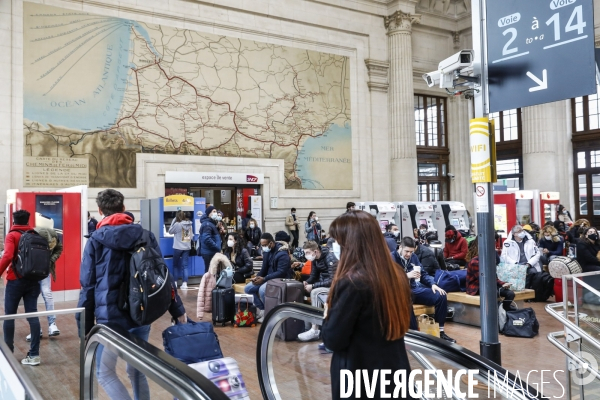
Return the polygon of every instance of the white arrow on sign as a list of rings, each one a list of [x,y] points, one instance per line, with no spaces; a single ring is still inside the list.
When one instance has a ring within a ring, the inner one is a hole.
[[[541,80],[530,72],[529,71],[525,74],[534,81],[538,86],[530,88],[529,87],[529,92],[532,92],[546,89],[548,88],[547,75],[547,70],[545,69],[544,68],[543,73],[542,80]]]

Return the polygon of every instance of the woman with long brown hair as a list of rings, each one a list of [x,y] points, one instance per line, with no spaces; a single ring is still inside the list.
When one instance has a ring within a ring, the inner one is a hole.
[[[406,377],[411,373],[403,338],[409,328],[411,309],[411,293],[408,279],[392,261],[378,223],[371,215],[363,211],[350,211],[335,219],[330,227],[330,235],[334,240],[333,251],[340,261],[330,290],[326,307],[326,315],[321,332],[326,348],[334,352],[330,368],[333,399],[339,399],[341,392],[340,370],[349,370],[353,375],[356,370],[368,370],[371,377],[374,370],[390,369],[393,375],[396,370],[406,370]],[[379,384],[375,393],[380,394]],[[366,392],[363,384],[361,394]]]

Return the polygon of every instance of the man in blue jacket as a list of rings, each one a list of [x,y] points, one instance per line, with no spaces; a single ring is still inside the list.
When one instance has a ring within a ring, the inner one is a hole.
[[[262,323],[264,315],[264,301],[267,282],[272,279],[279,278],[290,278],[292,272],[289,254],[285,251],[279,251],[281,244],[276,242],[271,234],[266,232],[261,235],[260,241],[263,254],[263,258],[262,267],[260,271],[252,281],[247,284],[245,288],[245,293],[254,295],[254,304],[257,308],[257,322]]]
[[[97,324],[115,325],[127,330],[133,335],[147,341],[149,336],[150,325],[140,326],[133,321],[128,312],[120,310],[118,302],[121,284],[127,277],[129,253],[144,233],[144,229],[139,224],[132,224],[132,218],[124,214],[124,196],[116,190],[106,189],[98,194],[96,199],[100,215],[105,216],[90,237],[85,247],[80,268],[80,280],[81,288],[78,306],[86,308],[85,319],[85,331],[87,335],[94,325],[94,317]],[[98,380],[111,399],[120,399],[131,398],[126,388],[116,374],[117,355],[99,346],[96,355]],[[135,399],[150,398],[148,384],[145,376],[127,364],[127,372],[132,384]],[[187,322],[185,310],[174,286],[172,290],[173,295],[169,311],[172,317],[183,323]],[[151,246],[161,255],[160,249],[153,234],[148,231]],[[76,317],[79,326],[80,320],[80,313]]]
[[[447,299],[445,291],[435,284],[434,278],[426,272],[420,263],[418,258],[414,253],[416,245],[414,239],[410,237],[404,237],[401,242],[399,250],[391,253],[393,260],[403,268],[409,279],[414,304],[433,306],[435,307],[435,312],[434,319],[439,324],[440,330],[440,338],[444,339],[450,342],[456,341],[444,333],[444,326],[447,314]],[[415,270],[416,266],[419,271]]]
[[[218,211],[214,206],[208,206],[205,213],[200,220],[201,224],[200,231],[200,253],[205,265],[205,270],[208,271],[210,262],[215,254],[221,252],[222,243],[220,234],[218,229],[217,224],[221,217],[219,216]]]

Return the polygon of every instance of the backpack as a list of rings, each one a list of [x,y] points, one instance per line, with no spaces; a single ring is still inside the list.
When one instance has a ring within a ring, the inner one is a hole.
[[[120,309],[127,311],[134,322],[140,326],[148,325],[160,318],[169,308],[174,297],[174,287],[172,278],[162,256],[151,246],[149,232],[145,231],[130,253],[129,269],[121,288]]]
[[[553,295],[554,287],[554,280],[549,273],[545,272],[535,272],[537,273],[528,274],[526,277],[526,288],[535,290],[535,297],[532,301],[539,302],[545,302],[549,297]]]
[[[447,292],[461,292],[460,280],[459,276],[455,275],[456,274],[451,274],[447,271],[440,270],[436,270],[435,276],[434,280],[436,285]]]
[[[13,230],[17,232],[21,232],[21,236],[18,245],[17,253],[12,263],[12,267],[15,274],[19,279],[24,279],[34,281],[41,281],[50,275],[50,261],[51,251],[47,240],[42,236],[33,230],[24,231],[18,230]]]

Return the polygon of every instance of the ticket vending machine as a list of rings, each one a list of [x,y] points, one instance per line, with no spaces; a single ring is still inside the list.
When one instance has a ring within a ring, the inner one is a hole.
[[[206,202],[204,198],[194,198],[190,196],[182,195],[173,195],[159,198],[140,201],[141,226],[153,232],[158,241],[162,254],[171,273],[173,273],[173,246],[174,238],[168,231],[177,211],[183,211],[187,212],[192,224],[193,239],[198,241],[199,223],[198,211],[204,213]],[[197,283],[205,272],[204,260],[200,257],[189,257],[188,263],[189,283]]]
[[[438,237],[443,238],[443,233],[445,232],[445,228],[449,225],[453,225],[457,230],[466,231],[470,231],[469,222],[469,216],[465,206],[463,203],[452,201],[438,201],[434,203],[435,208],[433,224],[438,232]]]
[[[436,230],[433,220],[435,207],[433,203],[427,202],[395,202],[397,210],[396,219],[400,228],[402,237],[408,236],[410,237],[414,237],[414,229],[418,229],[423,225],[427,227],[427,231],[436,231]]]
[[[539,192],[540,204],[540,210],[539,225],[542,226],[549,221],[555,221],[557,213],[556,215],[557,208],[560,202],[560,192]]]
[[[396,207],[393,203],[387,202],[360,202],[355,206],[359,209],[370,213],[376,218],[380,225],[382,232],[385,232],[387,225],[392,223],[395,224],[397,223],[395,218],[397,211]]]
[[[8,225],[12,227],[12,213],[17,210],[26,210],[30,212],[29,226],[51,227],[57,232],[59,239],[63,244],[63,252],[56,262],[56,281],[51,280],[51,286],[55,301],[70,301],[79,299],[80,284],[79,279],[83,240],[83,236],[87,231],[87,225],[84,229],[82,222],[82,202],[80,193],[42,192],[17,192],[15,202],[10,208],[11,215],[7,218]],[[86,217],[87,221],[87,210],[85,210]]]

